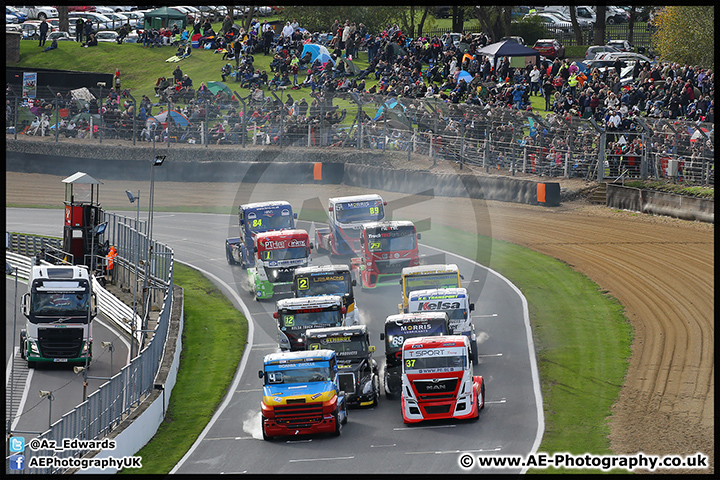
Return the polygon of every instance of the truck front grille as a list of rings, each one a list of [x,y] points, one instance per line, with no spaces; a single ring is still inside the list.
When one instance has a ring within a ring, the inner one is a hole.
[[[379,274],[400,274],[403,268],[410,266],[411,259],[407,259],[393,260],[378,260],[375,262]]]
[[[450,412],[451,405],[449,404],[445,404],[447,405],[438,405],[428,406],[424,407],[424,411],[425,410],[427,414],[446,414]]]
[[[76,328],[41,328],[38,332],[38,346],[42,356],[48,358],[75,358],[80,357],[82,349],[83,337],[83,330]]]
[[[456,390],[458,382],[458,378],[450,378],[448,379],[442,379],[437,381],[429,380],[415,380],[413,383],[418,394],[422,395],[433,394],[454,394]],[[436,395],[426,398],[429,399],[440,398]]]
[[[281,425],[298,428],[319,423],[323,420],[323,410],[322,403],[311,403],[309,404],[299,404],[279,405],[274,407],[275,417],[276,422]]]

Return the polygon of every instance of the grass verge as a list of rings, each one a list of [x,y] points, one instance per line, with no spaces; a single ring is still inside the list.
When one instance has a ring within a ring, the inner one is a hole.
[[[121,473],[158,474],[167,474],[188,450],[211,418],[228,389],[242,356],[247,339],[247,320],[209,280],[196,270],[176,262],[174,272],[174,282],[183,288],[185,297],[184,310],[185,321],[182,337],[182,351],[176,386],[173,390],[166,417],[153,438],[135,455],[142,456],[142,469],[126,469]]]
[[[519,287],[528,300],[542,388],[545,417],[545,432],[539,451],[551,454],[557,452],[610,454],[607,421],[627,370],[632,334],[631,326],[624,316],[622,307],[616,300],[600,290],[597,285],[562,262],[513,244],[484,237],[479,238],[469,232],[435,225],[432,230],[423,232],[423,242],[475,259],[479,240],[480,251],[492,251],[489,267],[501,273]],[[190,447],[211,417],[226,391],[243,351],[235,346],[245,344],[247,331],[246,321],[212,283],[196,271],[178,264],[174,282],[185,289],[185,329],[183,335],[183,351],[177,385],[173,391],[167,418],[151,441],[138,453],[143,459],[143,468],[133,473],[168,473]],[[299,218],[311,221],[324,221],[324,212],[302,211]],[[594,473],[589,470],[530,470],[534,473]]]

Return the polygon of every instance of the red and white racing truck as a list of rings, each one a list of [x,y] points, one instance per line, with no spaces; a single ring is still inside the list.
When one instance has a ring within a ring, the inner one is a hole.
[[[247,269],[249,289],[256,300],[272,298],[275,293],[284,292],[291,292],[293,276],[295,269],[309,264],[312,246],[307,231],[300,229],[292,229],[257,233],[253,234],[255,266]]]
[[[485,407],[485,385],[482,376],[475,376],[470,358],[470,343],[468,337],[460,335],[409,338],[404,342],[402,350],[402,389],[401,404],[404,423],[414,423],[426,420],[443,419],[475,419],[479,417],[479,410]]]
[[[352,196],[329,198],[328,212],[328,227],[316,228],[315,233],[316,244],[318,251],[328,252],[333,255],[354,255],[360,253],[360,233],[363,223],[383,220],[385,216],[384,207],[387,203],[378,194],[368,194]]]
[[[374,288],[380,284],[386,284],[395,283],[404,267],[419,265],[418,239],[422,237],[416,230],[415,225],[410,221],[384,221],[363,224],[360,233],[360,257],[352,258],[351,265],[354,277],[361,287],[369,289]]]

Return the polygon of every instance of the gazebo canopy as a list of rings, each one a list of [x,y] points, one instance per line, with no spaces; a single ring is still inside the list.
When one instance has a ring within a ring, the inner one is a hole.
[[[509,57],[520,56],[525,57],[532,56],[536,56],[536,64],[539,64],[539,60],[540,52],[531,48],[519,44],[511,41],[507,40],[490,44],[477,51],[478,55],[492,56],[494,66],[497,67],[497,62],[499,57]]]

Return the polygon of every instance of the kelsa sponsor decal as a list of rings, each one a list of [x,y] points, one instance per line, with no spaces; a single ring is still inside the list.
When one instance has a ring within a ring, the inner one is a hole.
[[[459,309],[461,307],[459,302],[446,302],[439,301],[435,302],[420,302],[418,305],[419,309],[423,311],[440,310]]]

